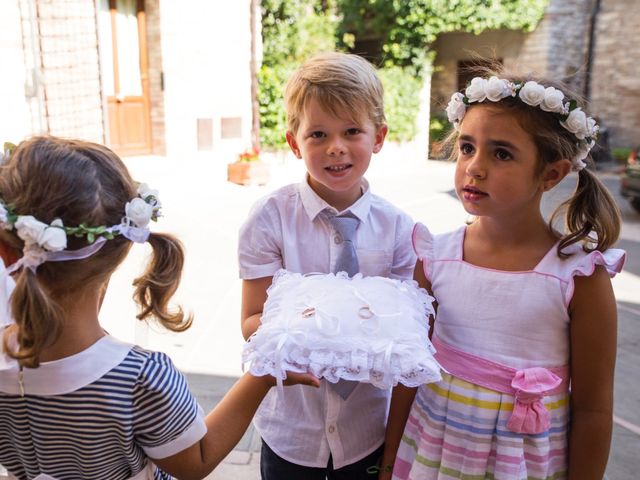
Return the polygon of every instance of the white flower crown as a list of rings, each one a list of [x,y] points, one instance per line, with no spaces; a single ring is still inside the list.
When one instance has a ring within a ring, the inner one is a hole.
[[[473,78],[463,93],[457,92],[452,95],[446,110],[449,121],[458,129],[469,104],[487,101],[498,102],[507,97],[513,97],[518,98],[526,104],[557,115],[561,126],[576,136],[578,153],[571,159],[573,171],[579,171],[586,166],[584,160],[593,146],[598,135],[599,127],[593,118],[587,116],[574,99],[565,103],[563,92],[553,87],[546,87],[534,81],[516,83],[493,76],[488,79],[477,77]]]
[[[81,259],[86,258],[99,250],[106,241],[120,235],[136,243],[145,243],[150,235],[149,224],[151,220],[156,221],[161,214],[161,203],[158,198],[158,190],[151,190],[146,184],[140,183],[137,190],[137,196],[125,204],[125,214],[119,225],[91,227],[81,223],[78,227],[65,227],[61,219],[55,219],[49,224],[40,221],[30,215],[17,215],[11,206],[0,199],[0,227],[6,230],[16,230],[17,235],[24,241],[23,256],[7,270],[9,274],[26,265],[34,271],[44,261],[60,261]],[[66,251],[68,236],[86,237],[89,246],[76,250]]]

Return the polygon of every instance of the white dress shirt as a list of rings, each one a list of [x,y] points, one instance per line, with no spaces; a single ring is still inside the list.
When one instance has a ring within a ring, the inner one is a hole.
[[[413,223],[408,215],[382,198],[370,193],[368,182],[362,179],[363,194],[353,205],[343,212],[338,212],[317,195],[305,181],[283,187],[257,202],[240,231],[239,242],[239,255],[240,277],[247,280],[272,276],[281,268],[300,273],[328,273],[332,271],[340,251],[340,239],[327,218],[327,214],[339,214],[349,211],[360,220],[355,239],[360,271],[364,276],[382,276],[396,278],[410,278],[416,261],[411,242]],[[361,382],[345,400],[323,381],[319,389],[301,385],[286,387],[281,396],[273,389],[263,401],[254,419],[256,428],[264,440],[275,453],[286,460],[299,465],[322,468],[327,466],[330,454],[336,469],[352,464],[373,452],[383,443],[390,391],[382,390]]]

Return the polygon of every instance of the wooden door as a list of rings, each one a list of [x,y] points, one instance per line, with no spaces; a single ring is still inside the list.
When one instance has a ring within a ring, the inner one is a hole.
[[[99,22],[101,42],[101,56],[104,93],[107,99],[109,139],[110,147],[121,155],[130,155],[149,154],[152,150],[150,116],[149,88],[144,0],[100,0]]]

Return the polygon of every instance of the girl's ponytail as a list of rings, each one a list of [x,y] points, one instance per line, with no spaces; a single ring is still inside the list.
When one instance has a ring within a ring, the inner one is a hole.
[[[144,274],[140,277],[134,280],[133,284],[136,288],[133,297],[141,308],[141,312],[136,317],[141,320],[151,316],[161,323],[164,327],[170,330],[179,332],[188,329],[192,322],[192,315],[185,317],[183,310],[179,308],[173,312],[169,310],[168,304],[179,285],[184,263],[184,250],[182,244],[174,237],[167,234],[151,233],[148,240],[153,250],[153,256]]]
[[[39,358],[43,349],[56,341],[60,334],[64,320],[62,308],[55,302],[41,284],[36,274],[29,268],[22,268],[17,277],[16,285],[11,297],[11,307],[17,328],[17,348],[9,344],[9,336],[4,334],[4,350],[11,357],[19,361],[22,366],[30,368],[35,368],[39,366]]]
[[[562,204],[553,214],[550,224],[565,207],[567,209],[566,222],[567,229],[569,233],[562,238],[558,247],[558,254],[562,257],[567,257],[563,250],[574,243],[585,241],[593,245],[585,245],[585,251],[604,251],[610,247],[617,241],[621,226],[620,212],[614,199],[599,179],[587,169],[583,168],[579,173],[577,186],[573,196]]]

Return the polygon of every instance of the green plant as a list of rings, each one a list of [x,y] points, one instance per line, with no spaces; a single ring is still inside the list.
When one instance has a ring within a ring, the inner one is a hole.
[[[262,16],[263,60],[258,75],[259,90],[258,94],[260,117],[260,133],[262,146],[276,148],[286,148],[285,134],[287,127],[283,96],[284,86],[288,77],[298,65],[317,52],[336,50],[335,36],[338,19],[335,13],[334,1],[301,0],[261,0]]]
[[[440,33],[454,31],[465,31],[478,34],[485,30],[502,28],[529,31],[533,30],[541,18],[550,0],[449,0],[338,0],[338,9],[343,17],[338,36],[354,39],[378,40],[381,47],[381,52],[368,52],[379,57],[384,66],[390,65],[411,66],[419,73],[429,62],[428,47]]]
[[[625,147],[623,148],[613,148],[611,152],[612,155],[616,162],[621,163],[626,163],[626,162],[632,151],[632,149],[630,148]]]
[[[416,77],[411,69],[395,66],[377,70],[384,87],[384,98],[385,112],[389,129],[387,139],[393,141],[411,141],[417,133],[417,116],[420,106],[420,92],[423,86],[422,77]]]
[[[419,107],[419,95],[425,74],[429,76],[434,53],[428,48],[441,32],[464,31],[478,34],[485,30],[502,28],[529,31],[536,27],[550,0],[261,0],[263,51],[262,65],[258,73],[261,142],[265,147],[285,148],[286,117],[282,95],[286,80],[295,67],[317,52],[335,50],[350,50],[374,58],[386,90],[385,97],[387,118],[390,128],[389,139],[399,141],[411,140],[417,132],[416,120]],[[362,51],[358,41],[366,41],[372,51]]]
[[[437,159],[448,158],[449,154],[448,150],[444,148],[444,141],[450,132],[452,127],[448,121],[446,115],[442,114],[433,114],[430,119],[429,130],[429,142],[430,146],[429,151],[430,156]]]

